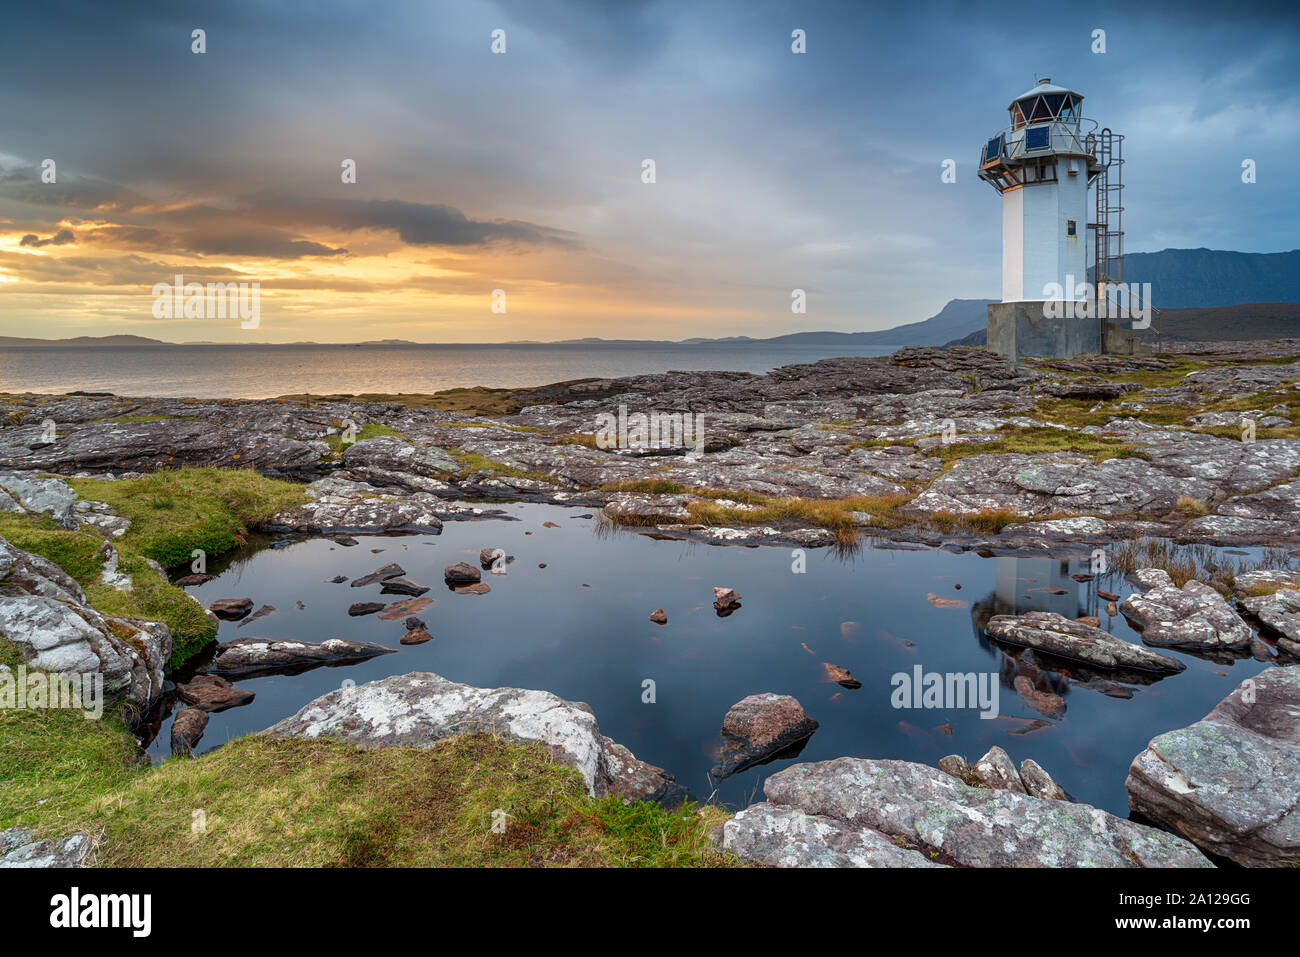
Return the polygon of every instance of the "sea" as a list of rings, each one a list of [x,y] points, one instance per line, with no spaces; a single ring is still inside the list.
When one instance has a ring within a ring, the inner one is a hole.
[[[872,356],[889,354],[894,348],[728,343],[680,344],[581,343],[565,344],[182,345],[103,347],[33,347],[0,349],[0,393],[106,392],[133,397],[262,398],[294,394],[427,393],[466,387],[516,388],[584,378],[616,377],[671,371],[741,371],[764,373],[785,365],[811,362],[834,356]]]

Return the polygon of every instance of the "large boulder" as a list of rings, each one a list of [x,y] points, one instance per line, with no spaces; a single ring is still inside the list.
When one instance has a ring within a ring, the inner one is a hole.
[[[1142,633],[1143,641],[1152,646],[1197,651],[1246,649],[1254,638],[1254,631],[1232,609],[1218,592],[1202,582],[1191,580],[1178,589],[1166,571],[1158,569],[1141,569],[1132,576],[1145,591],[1131,595],[1120,604],[1119,610],[1135,629]]]
[[[172,651],[172,638],[166,624],[105,616],[90,606],[80,586],[60,568],[43,557],[20,549],[0,538],[0,633],[18,648],[28,668],[53,673],[103,675],[105,695],[144,709],[161,694],[165,669]]]
[[[348,742],[362,748],[400,746],[429,747],[446,738],[472,733],[496,734],[516,742],[540,742],[555,759],[578,770],[593,797],[613,796],[678,803],[683,793],[670,774],[638,760],[627,750],[600,734],[594,714],[586,704],[565,701],[548,692],[510,688],[485,689],[452,682],[436,674],[418,672],[388,678],[328,693],[266,730],[268,734],[282,737],[327,738]]]
[[[1098,627],[1072,620],[1053,612],[1030,611],[1022,615],[996,615],[990,619],[984,629],[989,636],[1012,645],[1026,647],[1101,668],[1123,671],[1169,674],[1184,671],[1185,665],[1177,660],[1115,637]]]
[[[1300,667],[1273,667],[1244,682],[1201,720],[1189,727],[1160,734],[1133,760],[1126,783],[1132,809],[1168,826],[1209,851],[1246,866],[1294,865],[1300,858],[1300,717]]]
[[[1087,805],[1032,797],[1012,790],[972,787],[935,768],[905,761],[844,757],[825,762],[797,764],[769,777],[763,785],[767,803],[752,806],[736,830],[765,833],[793,830],[780,822],[795,810],[817,822],[827,821],[826,830],[805,828],[786,839],[732,836],[730,846],[744,860],[778,863],[799,858],[815,864],[816,856],[791,845],[824,832],[828,855],[837,863],[854,863],[844,849],[879,848],[879,837],[911,852],[897,857],[893,863],[880,856],[874,866],[921,866],[916,859],[966,867],[1210,867],[1210,862],[1189,842],[1163,831],[1129,821]],[[752,815],[770,819],[762,824],[748,820]],[[722,842],[729,843],[724,825]]]

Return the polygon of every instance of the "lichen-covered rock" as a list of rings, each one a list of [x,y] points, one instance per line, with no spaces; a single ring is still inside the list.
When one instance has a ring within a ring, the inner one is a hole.
[[[94,848],[94,841],[86,834],[74,834],[61,840],[38,839],[34,833],[26,828],[17,827],[0,832],[0,868],[69,868],[81,866]]]
[[[90,606],[78,583],[55,565],[41,556],[20,549],[0,538],[0,632],[16,646],[30,669],[74,675],[102,674],[105,694],[145,709],[162,691],[164,671],[172,651],[172,639],[166,624],[105,616]]]
[[[818,722],[808,717],[800,703],[792,696],[769,693],[749,695],[731,707],[725,716],[722,727],[722,745],[718,761],[711,773],[716,778],[723,778],[774,757],[783,751],[806,740],[818,728]]]
[[[270,531],[321,534],[403,532],[440,533],[442,526],[441,515],[447,510],[433,494],[405,492],[398,494],[393,490],[384,490],[367,484],[331,477],[314,482],[306,488],[311,501],[275,515],[263,527]]]
[[[79,526],[76,509],[77,493],[65,482],[60,479],[41,475],[31,472],[0,472],[0,510],[4,510],[47,515],[57,524],[65,529],[76,530]]]
[[[931,861],[917,850],[900,846],[871,828],[855,827],[838,820],[767,802],[762,802],[743,809],[722,826],[721,846],[742,861],[776,867],[821,868],[859,867],[868,868],[921,868],[946,866]]]
[[[394,653],[392,649],[373,643],[332,638],[318,644],[292,640],[272,640],[264,638],[248,638],[218,645],[214,659],[204,668],[204,673],[227,678],[254,677],[272,674],[297,674],[317,667],[353,664],[380,655]]]
[[[1248,597],[1241,600],[1241,605],[1247,612],[1277,636],[1278,647],[1292,655],[1300,657],[1300,588],[1284,588],[1270,595]]]
[[[835,820],[857,829],[865,828],[908,844],[944,862],[971,867],[1212,867],[1192,844],[1174,835],[1125,820],[1091,806],[1056,800],[1044,800],[1012,791],[968,786],[938,769],[908,761],[847,758],[793,766],[768,777],[763,787],[768,802]]]
[[[1254,637],[1254,631],[1235,613],[1218,592],[1206,584],[1191,579],[1180,590],[1165,571],[1158,569],[1141,569],[1132,576],[1147,591],[1130,595],[1118,608],[1134,628],[1142,633],[1143,641],[1151,646],[1189,650],[1227,650],[1247,648]]]
[[[554,758],[578,770],[592,796],[613,796],[680,803],[682,792],[668,773],[638,760],[630,752],[601,735],[594,715],[586,704],[568,702],[548,692],[510,688],[485,689],[452,682],[436,674],[416,672],[331,692],[301,708],[297,713],[266,730],[268,734],[284,737],[331,738],[366,748],[397,746],[428,747],[446,738],[472,733],[496,734],[517,742],[540,742]]]
[[[1010,644],[1037,649],[1054,655],[1103,668],[1165,674],[1181,672],[1187,667],[1179,661],[1114,637],[1100,628],[1066,618],[1056,613],[1034,611],[1019,615],[998,615],[991,618],[985,628],[987,635]]]
[[[1294,865],[1300,856],[1300,667],[1271,667],[1241,684],[1203,719],[1188,727],[1158,735],[1132,763],[1126,783],[1132,809],[1162,823],[1211,852],[1245,866]]]
[[[968,773],[971,780],[965,782],[987,788],[1007,790],[1019,793],[1027,793],[1014,763],[1006,752],[998,746],[994,746],[974,764],[969,766]]]

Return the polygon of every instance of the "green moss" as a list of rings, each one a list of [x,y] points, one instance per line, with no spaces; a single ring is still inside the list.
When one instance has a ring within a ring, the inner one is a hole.
[[[18,548],[38,554],[52,561],[83,586],[96,579],[102,570],[102,564],[96,554],[103,542],[102,536],[90,530],[70,531],[62,528],[45,516],[24,516],[0,511],[0,537],[9,541]]]
[[[301,485],[265,477],[250,469],[187,468],[161,471],[136,479],[114,481],[86,478],[67,480],[82,498],[107,502],[117,513],[131,520],[132,526],[119,541],[119,551],[133,551],[170,567],[191,561],[193,550],[201,550],[210,556],[218,555],[243,543],[250,526],[257,526],[275,513],[307,501],[305,491]]]

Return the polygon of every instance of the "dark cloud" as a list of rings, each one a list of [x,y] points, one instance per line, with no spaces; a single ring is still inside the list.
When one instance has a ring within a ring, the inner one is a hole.
[[[52,236],[46,239],[41,239],[35,234],[25,234],[20,241],[20,246],[35,248],[40,248],[52,245],[56,246],[74,244],[76,239],[74,234],[70,229],[61,229]]]

